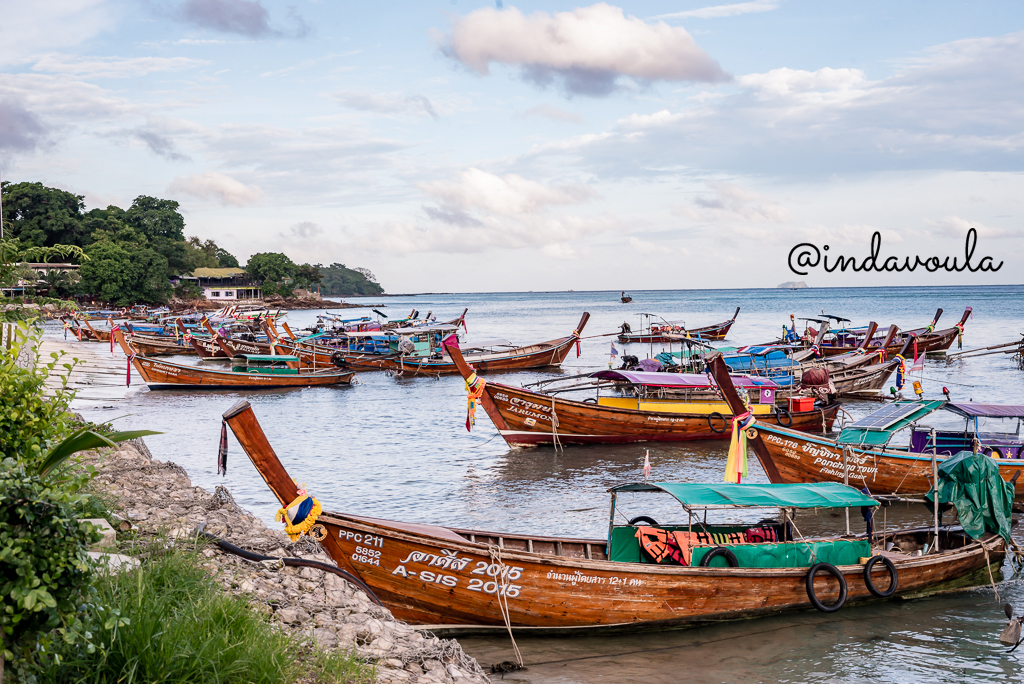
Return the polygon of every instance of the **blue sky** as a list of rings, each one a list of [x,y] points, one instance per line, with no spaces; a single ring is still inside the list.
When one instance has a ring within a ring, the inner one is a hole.
[[[1024,36],[1019,5],[1008,3],[821,3],[756,0],[741,3],[659,2],[611,4],[438,2],[362,3],[250,0],[54,0],[44,3],[8,3],[0,33],[0,169],[7,180],[36,180],[85,195],[87,206],[127,205],[140,194],[179,200],[190,234],[213,239],[242,258],[259,251],[285,251],[295,260],[369,267],[390,292],[775,286],[799,278],[813,286],[1021,282],[1022,148],[1024,141]],[[978,253],[1007,263],[995,274],[791,274],[786,255],[799,241],[831,246],[831,254],[865,255],[873,231],[882,232],[884,255],[958,256],[970,226],[979,231]]]

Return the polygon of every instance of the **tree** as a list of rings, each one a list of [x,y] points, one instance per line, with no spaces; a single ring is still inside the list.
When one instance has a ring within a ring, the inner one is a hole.
[[[106,239],[89,246],[86,250],[89,260],[80,268],[81,282],[80,288],[83,292],[96,295],[102,300],[117,306],[124,306],[139,303],[165,303],[171,291],[167,275],[167,259],[150,248],[131,242],[118,243]]]
[[[47,187],[40,183],[25,182],[14,184],[4,181],[2,185],[3,218],[6,238],[18,237],[24,246],[49,246],[57,244],[84,246],[88,241],[88,235],[83,226],[84,197],[62,190]]]
[[[240,266],[236,257],[218,246],[215,256],[218,258],[220,268],[239,268]]]
[[[311,289],[322,282],[323,277],[320,271],[320,265],[313,266],[307,263],[299,266],[296,277],[297,284],[307,289]]]
[[[184,219],[178,211],[179,203],[172,200],[164,200],[147,196],[138,196],[125,214],[126,222],[148,238],[163,238],[170,241],[184,241]]]
[[[359,267],[352,269],[356,272],[361,274],[369,281],[373,283],[377,283],[378,282],[375,276],[370,270],[363,267]]]
[[[256,282],[262,284],[270,283],[275,284],[282,282],[287,278],[294,278],[298,272],[298,267],[285,255],[281,253],[259,253],[251,256],[245,268],[248,275]]]
[[[319,269],[322,275],[322,293],[331,296],[366,295],[382,294],[384,290],[375,280],[372,274],[366,269],[359,268],[355,269],[349,269],[343,264],[335,263],[328,267]]]

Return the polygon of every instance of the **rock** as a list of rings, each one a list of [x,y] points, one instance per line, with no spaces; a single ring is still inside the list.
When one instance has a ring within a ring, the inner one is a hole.
[[[116,547],[116,532],[105,519],[98,518],[92,519],[83,519],[78,522],[91,524],[102,536],[100,540],[93,544],[91,548],[96,550]]]
[[[316,628],[314,631],[314,639],[316,642],[318,647],[325,650],[328,649],[333,649],[337,647],[338,641],[336,634],[331,630],[324,628]]]
[[[271,567],[262,563],[252,563],[210,545],[202,549],[201,564],[229,594],[244,595],[253,609],[269,617],[279,629],[286,631],[305,644],[325,650],[343,649],[375,665],[379,682],[453,683],[456,674],[459,682],[485,684],[489,681],[474,661],[445,643],[410,626],[397,622],[388,610],[372,603],[365,593],[333,573],[316,568]],[[305,537],[292,543],[279,531],[241,509],[226,489],[219,486],[213,494],[192,485],[187,473],[177,465],[153,460],[141,441],[122,443],[117,451],[103,458],[88,456],[99,471],[94,485],[120,504],[120,514],[136,533],[140,544],[170,538],[191,539],[198,524],[205,522],[207,531],[245,549],[273,557],[303,557],[334,565],[332,560],[317,543]],[[442,653],[457,665],[451,673],[439,659]]]
[[[102,571],[111,572],[121,572],[131,570],[137,568],[140,564],[138,560],[132,557],[120,554],[105,553],[94,551],[88,551],[87,554],[92,560],[97,561],[101,564]]]
[[[309,614],[301,608],[282,608],[275,613],[277,619],[282,622],[288,624],[308,624],[309,620]]]

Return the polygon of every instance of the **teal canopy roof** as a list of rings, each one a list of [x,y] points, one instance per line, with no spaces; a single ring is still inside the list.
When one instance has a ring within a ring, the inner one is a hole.
[[[711,484],[658,482],[654,483],[634,483],[621,485],[611,488],[610,492],[637,491],[660,491],[668,493],[689,508],[722,507],[848,508],[878,505],[876,501],[851,487],[837,483],[787,484]]]
[[[295,356],[285,355],[261,355],[243,354],[236,356],[243,357],[248,361],[271,362],[298,362],[299,358]]]

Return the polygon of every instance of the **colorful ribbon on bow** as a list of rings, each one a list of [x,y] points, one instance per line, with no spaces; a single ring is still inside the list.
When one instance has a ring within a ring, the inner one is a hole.
[[[964,326],[962,323],[958,323],[954,326],[957,330],[958,349],[962,349],[962,337],[964,330]]]
[[[131,370],[133,361],[136,355],[130,352],[127,355],[126,386],[130,387],[131,379]]]
[[[292,542],[297,541],[301,535],[307,533],[316,523],[317,518],[322,512],[322,508],[318,500],[308,495],[303,484],[298,490],[298,497],[286,506],[278,510],[274,520],[285,523],[285,530]]]
[[[821,352],[819,346],[820,345],[814,344],[810,347],[814,354],[814,357],[817,358],[821,357]]]
[[[749,411],[734,418],[732,422],[732,433],[724,477],[724,481],[739,484],[743,477],[748,477],[747,450],[747,442],[746,429],[755,423],[754,417]]]
[[[115,341],[114,336],[114,332],[120,330],[120,326],[112,326],[110,332],[110,353],[113,354],[114,352],[114,345]]]
[[[905,384],[906,364],[906,360],[902,355],[898,354],[894,357],[900,362],[896,369],[896,390],[902,390]]]
[[[471,432],[472,427],[475,423],[477,405],[484,391],[485,381],[474,373],[466,380],[467,398],[467,410],[466,429]]]

